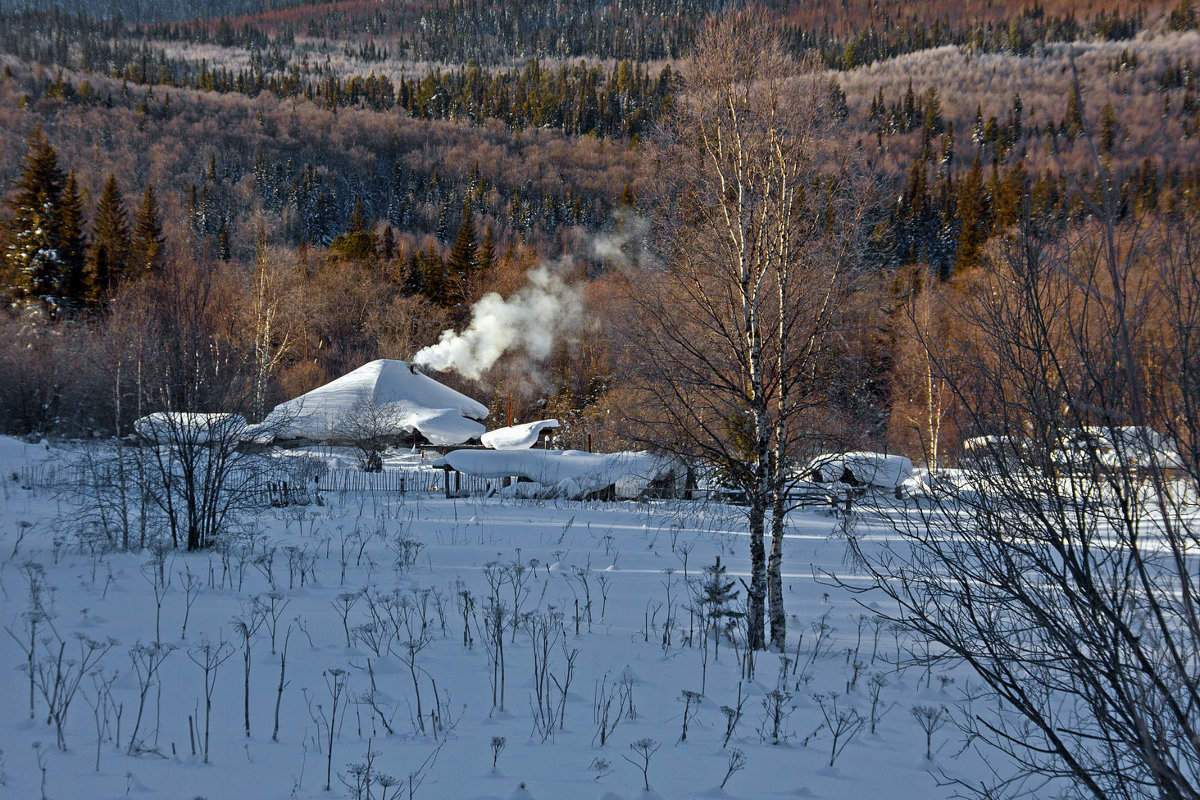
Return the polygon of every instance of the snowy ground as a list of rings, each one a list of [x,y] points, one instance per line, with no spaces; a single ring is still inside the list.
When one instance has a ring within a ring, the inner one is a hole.
[[[941,769],[967,778],[986,769],[948,726],[934,734],[932,762],[911,707],[953,704],[966,686],[966,675],[893,669],[900,642],[849,596],[813,578],[816,572],[849,573],[833,515],[815,508],[793,516],[785,556],[790,659],[784,674],[776,654],[759,654],[754,680],[743,680],[737,649],[726,639],[709,656],[703,690],[683,742],[684,691],[702,692],[702,657],[698,637],[689,645],[689,587],[718,555],[734,576],[746,573],[747,541],[739,509],[714,505],[447,500],[435,493],[388,498],[335,495],[327,505],[266,509],[251,522],[253,553],[167,553],[160,615],[147,554],[81,552],[65,500],[46,488],[22,488],[22,468],[55,456],[44,448],[0,438],[0,623],[17,636],[0,631],[2,798],[283,798],[354,797],[354,771],[373,751],[372,776],[385,773],[400,782],[371,788],[370,796],[433,798],[677,798],[722,797],[928,798],[948,795],[932,777]],[[118,641],[99,663],[96,679],[85,675],[68,710],[62,753],[40,694],[31,720],[22,633],[27,629],[32,563],[43,567],[50,624],[75,652],[75,634]],[[415,656],[425,730],[415,721],[416,697],[401,630],[389,653],[373,654],[367,628],[370,604],[363,591],[420,630],[422,601],[430,643]],[[265,625],[251,640],[249,738],[243,722],[244,645],[233,620],[273,591],[279,612],[274,651]],[[489,574],[498,575],[504,607],[504,710],[493,706],[492,665],[485,633]],[[137,755],[128,754],[141,690],[130,651],[158,639],[174,647],[147,688]],[[199,644],[229,642],[232,656],[217,669],[212,697],[209,763],[203,763],[204,693]],[[834,738],[824,715],[836,703],[839,710],[854,708],[868,721],[830,764]],[[541,680],[536,680],[531,631],[549,618],[554,639]],[[333,727],[332,792],[325,792],[331,683],[346,680]],[[556,720],[547,736],[537,732],[534,704],[540,682]],[[278,741],[272,739],[282,643],[290,626]],[[651,738],[647,796],[631,744]],[[776,689],[784,710],[777,743],[763,705]],[[740,685],[743,714],[726,746],[723,706],[736,707]],[[98,683],[114,677],[107,711],[94,712]],[[878,731],[870,734],[871,679],[879,680]],[[524,583],[520,625],[512,631],[513,583]],[[464,646],[463,591],[474,599],[469,646]],[[720,789],[734,749],[744,752],[745,766]],[[599,741],[601,695],[611,695],[605,745]],[[571,650],[578,650],[565,703],[560,698]],[[886,526],[863,519],[858,530],[886,536]],[[187,573],[199,590],[188,613]],[[505,741],[493,768],[493,738]],[[398,570],[395,562],[415,552],[411,565]],[[263,554],[274,552],[269,578]]]

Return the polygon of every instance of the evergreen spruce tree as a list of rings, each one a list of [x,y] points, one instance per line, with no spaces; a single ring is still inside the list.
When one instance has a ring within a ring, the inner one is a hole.
[[[430,241],[427,248],[419,254],[421,273],[421,291],[428,300],[444,307],[448,307],[451,303],[448,290],[443,259],[435,247],[434,243]]]
[[[631,209],[636,205],[636,194],[631,183],[627,181],[624,186],[618,201],[619,205],[626,208]]]
[[[376,246],[375,237],[367,218],[364,210],[361,196],[356,195],[353,209],[348,229],[345,233],[335,238],[330,244],[330,249],[348,259],[357,260],[369,260],[374,258],[376,254]]]
[[[58,314],[62,304],[61,292],[64,275],[62,209],[64,186],[64,177],[57,164],[57,155],[40,128],[35,128],[29,139],[29,147],[22,175],[17,184],[15,197],[8,203],[12,217],[7,221],[8,240],[3,254],[6,292],[15,305],[26,308],[38,305],[51,316]]]
[[[390,261],[394,258],[396,249],[395,237],[394,232],[390,224],[385,227],[382,237],[381,247],[383,256],[385,260]]]
[[[1111,156],[1113,148],[1117,140],[1117,118],[1111,100],[1104,105],[1101,111],[1099,144],[1101,152],[1104,156]]]
[[[979,158],[977,153],[971,167],[960,185],[956,205],[958,217],[959,241],[956,261],[958,269],[968,268],[978,263],[983,245],[990,231],[987,203]]]
[[[714,563],[704,568],[704,577],[700,584],[699,603],[709,626],[719,634],[724,625],[743,616],[734,606],[739,593],[734,579],[728,577],[725,565],[721,564],[719,554]]]
[[[447,236],[447,207],[445,203],[441,203],[438,218],[435,228],[435,235],[440,243],[445,243]]]
[[[131,253],[128,265],[129,277],[157,272],[161,269],[162,251],[165,241],[163,236],[159,210],[152,186],[147,184],[142,201],[136,216],[131,245]]]
[[[402,271],[401,288],[401,294],[405,296],[412,296],[424,293],[424,275],[422,251],[418,251],[411,254]]]
[[[62,226],[60,252],[63,266],[61,292],[64,302],[68,306],[78,308],[86,302],[87,296],[86,261],[86,245],[83,230],[83,202],[73,168],[68,175],[62,199],[61,222]]]
[[[944,173],[952,173],[953,169],[953,162],[955,153],[954,134],[954,127],[953,122],[949,122],[946,127],[946,131],[942,138],[942,143],[940,157],[940,170]]]
[[[487,274],[494,268],[496,261],[495,243],[492,225],[489,224],[486,230],[483,242],[480,248],[478,256],[478,269],[481,274]]]
[[[106,181],[92,222],[91,241],[87,267],[88,298],[94,303],[101,302],[115,291],[120,278],[126,273],[130,250],[130,237],[128,221],[121,193],[114,175],[110,174]]]
[[[452,279],[459,282],[467,280],[476,272],[478,265],[478,248],[471,206],[469,199],[464,203],[462,219],[446,263],[446,270]]]

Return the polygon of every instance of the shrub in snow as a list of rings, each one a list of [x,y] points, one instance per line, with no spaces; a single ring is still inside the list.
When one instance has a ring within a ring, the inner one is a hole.
[[[839,696],[836,692],[827,694],[814,694],[813,698],[817,703],[825,720],[825,725],[832,737],[829,766],[833,767],[837,758],[845,748],[862,730],[866,722],[856,708],[839,705]]]
[[[730,753],[725,774],[719,788],[723,790],[729,779],[734,773],[743,769],[746,764],[746,758],[744,752],[738,748],[734,748]]]
[[[648,737],[637,740],[629,745],[629,749],[634,753],[634,757],[623,755],[624,759],[639,769],[643,775],[644,791],[649,792],[648,771],[651,759],[656,752],[660,749],[661,745],[653,739]]]
[[[493,771],[496,771],[498,767],[498,759],[500,754],[506,746],[506,738],[502,736],[492,736],[490,744],[493,762]]]
[[[925,735],[926,741],[926,760],[932,760],[932,736],[949,722],[950,716],[946,706],[935,706],[919,704],[911,707],[911,713]]]

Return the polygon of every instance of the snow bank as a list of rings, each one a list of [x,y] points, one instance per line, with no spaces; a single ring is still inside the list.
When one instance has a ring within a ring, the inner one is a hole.
[[[435,445],[460,444],[479,437],[486,430],[479,421],[487,417],[489,409],[476,401],[417,371],[406,362],[380,358],[299,397],[276,406],[258,429],[269,432],[275,439],[306,439],[316,441],[346,438],[346,424],[358,416],[371,415],[378,435],[398,435],[417,431]]]
[[[611,454],[598,454],[569,450],[458,450],[449,453],[432,464],[436,468],[450,468],[469,475],[492,479],[508,477],[524,478],[543,487],[542,495],[578,498],[613,486],[618,497],[631,498],[639,495],[654,481],[670,474],[673,465],[665,459],[645,452],[626,452]]]
[[[901,486],[912,478],[913,469],[911,461],[907,457],[872,452],[861,451],[842,454],[827,454],[819,455],[811,461],[805,471],[805,476],[811,476],[818,482],[838,482],[848,472],[854,481],[871,486],[892,489]]]
[[[559,421],[552,419],[548,419],[497,429],[483,434],[480,438],[483,446],[496,450],[516,450],[529,449],[536,444],[543,430],[559,428]]]
[[[247,426],[247,421],[241,415],[228,413],[157,412],[135,420],[134,429],[139,436],[153,442],[183,442],[200,444],[215,440],[228,442],[240,437]]]

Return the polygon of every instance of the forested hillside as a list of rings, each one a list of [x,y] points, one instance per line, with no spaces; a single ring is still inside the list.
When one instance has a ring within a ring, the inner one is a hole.
[[[125,429],[140,407],[120,326],[156,308],[161,336],[175,336],[183,323],[172,315],[183,297],[203,293],[206,312],[188,322],[196,336],[219,339],[222,369],[257,364],[244,377],[275,400],[294,395],[376,356],[407,358],[447,329],[466,326],[472,303],[493,289],[507,295],[522,285],[527,270],[547,259],[592,302],[592,312],[543,359],[510,355],[468,391],[488,401],[516,393],[519,416],[548,409],[583,428],[621,408],[627,331],[609,308],[632,288],[629,269],[664,268],[654,231],[663,206],[662,128],[688,85],[691,47],[707,20],[736,4],[722,0],[638,0],[628,3],[353,2],[55,3],[7,3],[0,15],[0,185],[3,189],[4,369],[15,378],[0,391],[7,425],[23,433]],[[871,309],[844,352],[857,382],[837,394],[865,443],[907,442],[905,360],[900,312],[925,273],[953,293],[1011,228],[1031,219],[1050,237],[1085,223],[1093,211],[1080,198],[1113,186],[1122,216],[1163,215],[1195,206],[1200,188],[1199,11],[1190,3],[870,3],[767,4],[790,56],[820,78],[790,102],[823,109],[872,174],[873,192],[860,221],[867,274],[857,291]],[[93,371],[90,390],[74,385],[78,371]]]

